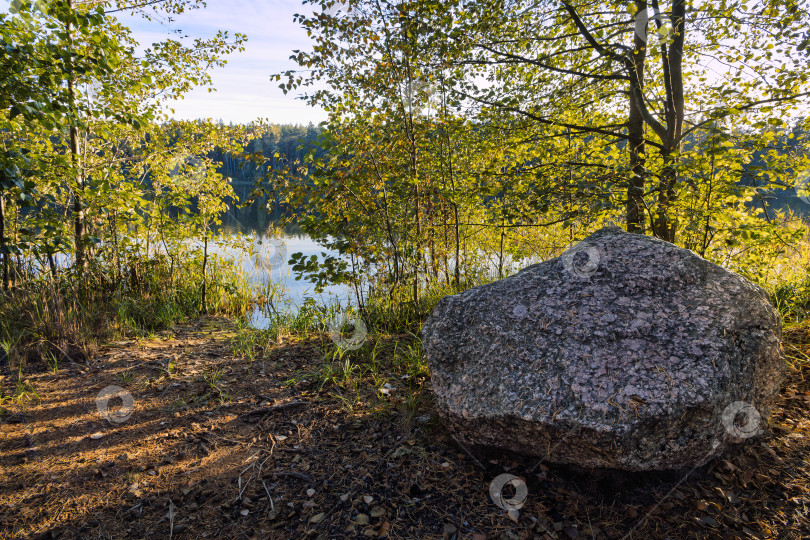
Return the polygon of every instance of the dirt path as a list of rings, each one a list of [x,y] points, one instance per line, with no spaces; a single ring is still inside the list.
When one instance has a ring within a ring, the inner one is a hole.
[[[448,538],[660,538],[798,538],[810,536],[809,432],[810,368],[794,371],[773,417],[772,436],[736,451],[685,481],[682,475],[610,476],[582,475],[507,456],[471,456],[444,433],[433,412],[426,380],[406,380],[394,362],[383,366],[391,391],[379,392],[375,384],[357,385],[353,397],[343,388],[327,385],[319,391],[317,382],[301,375],[323,361],[319,340],[281,342],[254,362],[233,355],[230,343],[236,328],[226,319],[205,319],[177,327],[150,341],[117,343],[104,348],[91,364],[60,366],[59,373],[37,372],[27,377],[41,398],[20,408],[6,404],[7,413],[0,418],[0,538]],[[515,522],[489,498],[489,482],[506,471],[524,478],[529,496]],[[98,411],[97,398],[109,386],[123,387],[132,397],[131,415],[118,398],[108,401],[111,422]]]

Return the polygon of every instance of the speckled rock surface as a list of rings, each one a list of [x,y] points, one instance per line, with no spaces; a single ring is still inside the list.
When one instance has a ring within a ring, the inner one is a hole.
[[[738,275],[706,261],[691,252],[647,236],[629,234],[614,226],[594,233],[560,257],[526,268],[514,276],[442,299],[423,326],[423,339],[438,407],[444,423],[461,443],[475,447],[503,448],[557,463],[638,471],[676,469],[702,465],[731,445],[761,433],[785,371],[780,354],[781,322],[765,291]]]

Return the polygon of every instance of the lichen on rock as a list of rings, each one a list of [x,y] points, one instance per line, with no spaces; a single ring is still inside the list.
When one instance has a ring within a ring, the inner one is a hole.
[[[598,231],[558,258],[527,267],[513,276],[442,299],[423,326],[424,344],[439,412],[448,428],[469,445],[509,449],[557,463],[641,471],[685,468],[705,463],[748,434],[728,425],[729,409],[734,403],[745,403],[765,421],[784,374],[784,363],[780,356],[781,322],[766,293],[753,283],[688,251],[657,239],[610,227]]]

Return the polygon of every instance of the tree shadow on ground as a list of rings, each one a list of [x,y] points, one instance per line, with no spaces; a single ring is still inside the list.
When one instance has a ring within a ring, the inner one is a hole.
[[[457,444],[438,420],[427,381],[405,383],[397,371],[386,375],[394,390],[383,395],[370,380],[357,385],[353,396],[343,387],[301,375],[322,362],[319,342],[297,341],[277,344],[255,363],[227,354],[227,336],[213,336],[192,330],[155,343],[123,364],[115,358],[83,373],[46,374],[33,380],[43,403],[27,406],[25,423],[0,425],[0,530],[9,538],[355,538],[361,537],[470,539],[493,538],[800,538],[810,533],[806,514],[808,469],[808,368],[803,365],[784,386],[768,437],[738,448],[687,477],[681,472],[635,474],[556,467],[507,452],[477,454]],[[120,384],[120,373],[136,363],[176,355],[176,371],[169,376],[150,373],[131,378],[126,386],[137,402],[132,417],[120,424],[105,421],[95,408],[95,395],[108,384]],[[527,498],[518,513],[510,516],[490,498],[491,482],[503,473],[515,474],[527,484]],[[201,375],[222,372],[219,393]],[[301,401],[300,405],[277,409],[272,406]]]

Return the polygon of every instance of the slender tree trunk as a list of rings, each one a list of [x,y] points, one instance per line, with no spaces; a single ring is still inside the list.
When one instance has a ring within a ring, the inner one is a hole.
[[[452,148],[449,133],[450,122],[448,120],[447,107],[447,103],[445,91],[444,79],[442,76],[441,81],[441,104],[443,132],[446,137],[438,139],[440,148],[439,163],[442,179],[442,187],[446,194],[449,178],[451,189],[453,194],[455,190],[453,178]],[[443,241],[442,252],[444,268],[445,281],[446,285],[450,285],[451,281],[448,263],[448,251],[449,243],[448,228],[449,230],[447,201],[443,193],[441,200],[441,212],[443,224]],[[458,275],[454,269],[456,288],[458,288]],[[447,154],[447,166],[445,169],[444,156],[444,150]],[[456,234],[456,258],[458,257],[458,243]],[[455,205],[452,201],[451,204],[455,210]],[[446,149],[444,144],[446,141]]]
[[[677,224],[671,219],[672,204],[675,200],[676,194],[674,189],[677,181],[677,173],[675,167],[675,161],[670,151],[661,150],[661,154],[664,162],[659,183],[658,206],[655,219],[654,230],[656,236],[668,242],[674,243],[676,234]]]
[[[12,270],[11,281],[11,286],[16,287],[22,280],[24,276],[22,274],[24,267],[23,261],[21,256],[18,252],[16,259],[16,264],[13,265],[11,269]]]
[[[505,221],[502,217],[501,231],[500,234],[499,257],[498,273],[499,279],[503,279],[504,250],[505,230]]]
[[[73,203],[74,233],[75,255],[75,262],[77,270],[80,272],[80,277],[83,277],[84,271],[86,267],[86,263],[84,255],[83,236],[83,224],[81,191],[82,187],[80,178],[77,172],[77,185],[74,190]],[[73,144],[76,139],[74,134],[77,129],[76,127],[71,127],[71,152],[73,156],[74,165],[78,168],[78,159],[74,152],[77,147]]]
[[[67,64],[68,90],[68,95],[70,115],[70,152],[76,183],[73,198],[74,238],[75,250],[75,265],[78,272],[80,281],[85,277],[86,261],[84,256],[83,233],[82,199],[81,194],[83,187],[83,181],[80,169],[79,131],[78,131],[74,71],[72,55],[73,51],[73,25],[69,18],[66,28],[68,41],[69,53]],[[68,0],[68,7],[71,16],[73,9],[73,0]]]
[[[436,205],[435,201],[437,200],[436,191],[435,187],[431,186],[429,190],[430,197],[428,203],[428,208],[426,216],[429,227],[429,238],[428,242],[430,257],[430,270],[432,270],[432,276],[434,280],[438,280],[439,271],[436,250],[436,241],[435,237],[436,227]],[[426,275],[429,269],[426,266]]]
[[[663,166],[659,180],[658,207],[655,219],[654,231],[656,236],[671,243],[675,242],[677,227],[677,221],[672,218],[673,204],[677,197],[676,187],[677,183],[677,163],[680,154],[685,105],[682,66],[685,26],[686,0],[674,0],[671,12],[671,19],[674,35],[672,42],[669,46],[661,44],[661,53],[665,90],[665,110],[666,126],[660,153],[663,161]],[[653,0],[652,5],[658,10],[657,0]]]
[[[372,158],[376,175],[381,180],[383,200],[383,214],[385,222],[387,236],[393,251],[393,282],[389,290],[389,298],[393,296],[394,291],[399,284],[400,280],[399,248],[394,236],[389,209],[389,204],[385,182],[380,173],[376,160]]]
[[[111,217],[111,232],[113,237],[115,254],[116,264],[115,284],[114,285],[116,288],[122,279],[122,271],[120,253],[117,231],[117,221],[116,214],[113,210]]]
[[[201,300],[201,304],[202,312],[207,314],[207,271],[208,249],[208,232],[206,231],[204,238],[204,247],[202,267],[202,281]]]
[[[501,223],[500,232],[499,253],[498,278],[503,280],[504,247],[505,237],[505,207],[506,201],[505,197],[506,189],[506,183],[503,184],[501,195]]]
[[[58,276],[57,268],[55,262],[53,255],[53,253],[49,250],[47,254],[47,256],[52,276],[55,282],[57,280]]]
[[[359,288],[359,283],[358,275],[356,267],[355,256],[353,253],[350,253],[350,259],[352,266],[352,282],[355,292],[358,303],[359,310],[365,310],[364,301]]]
[[[460,241],[460,232],[459,219],[458,206],[455,202],[453,205],[454,217],[455,247],[455,261],[454,274],[455,286],[457,290],[460,288],[460,256],[461,252]]]
[[[418,310],[419,302],[419,266],[422,259],[421,230],[420,195],[418,175],[418,164],[415,135],[413,127],[413,118],[411,115],[410,122],[410,139],[411,147],[410,152],[411,156],[411,172],[413,181],[415,234],[415,259],[413,265],[414,272],[413,281],[413,300],[415,306]]]
[[[459,218],[458,205],[455,200],[456,190],[454,175],[452,144],[451,139],[449,134],[449,130],[445,130],[447,146],[448,162],[448,176],[450,180],[451,192],[453,196],[452,206],[454,219],[455,254],[454,278],[456,290],[460,289],[460,249]],[[442,100],[446,118],[447,113],[446,100]]]
[[[630,158],[631,176],[628,187],[626,205],[626,228],[629,233],[644,233],[646,228],[644,194],[646,170],[645,163],[644,123],[637,99],[643,89],[644,83],[644,72],[647,47],[643,40],[634,33],[634,50],[632,58],[637,76],[637,83],[639,92],[630,91],[630,106],[628,124],[628,141],[630,152]],[[647,8],[647,0],[636,0],[637,13]]]
[[[8,263],[9,256],[5,234],[5,194],[0,191],[0,252],[3,257],[3,291],[9,291],[9,261]]]
[[[712,200],[715,172],[715,152],[712,150],[710,164],[711,169],[709,177],[709,183],[706,196],[706,214],[703,238],[701,244],[700,255],[705,258],[706,251],[708,247],[710,240],[711,225],[710,218],[711,200]]]
[[[447,255],[449,242],[448,237],[448,229],[449,225],[448,220],[448,213],[445,202],[443,199],[441,213],[442,211],[443,231],[443,242],[442,246],[443,268],[445,283],[449,284],[451,281],[449,273],[448,259]]]
[[[399,259],[399,248],[395,240],[392,228],[387,197],[387,191],[383,185],[384,219],[385,219],[387,235],[393,251],[393,267],[394,281],[392,285],[392,290],[398,286],[400,280]]]

